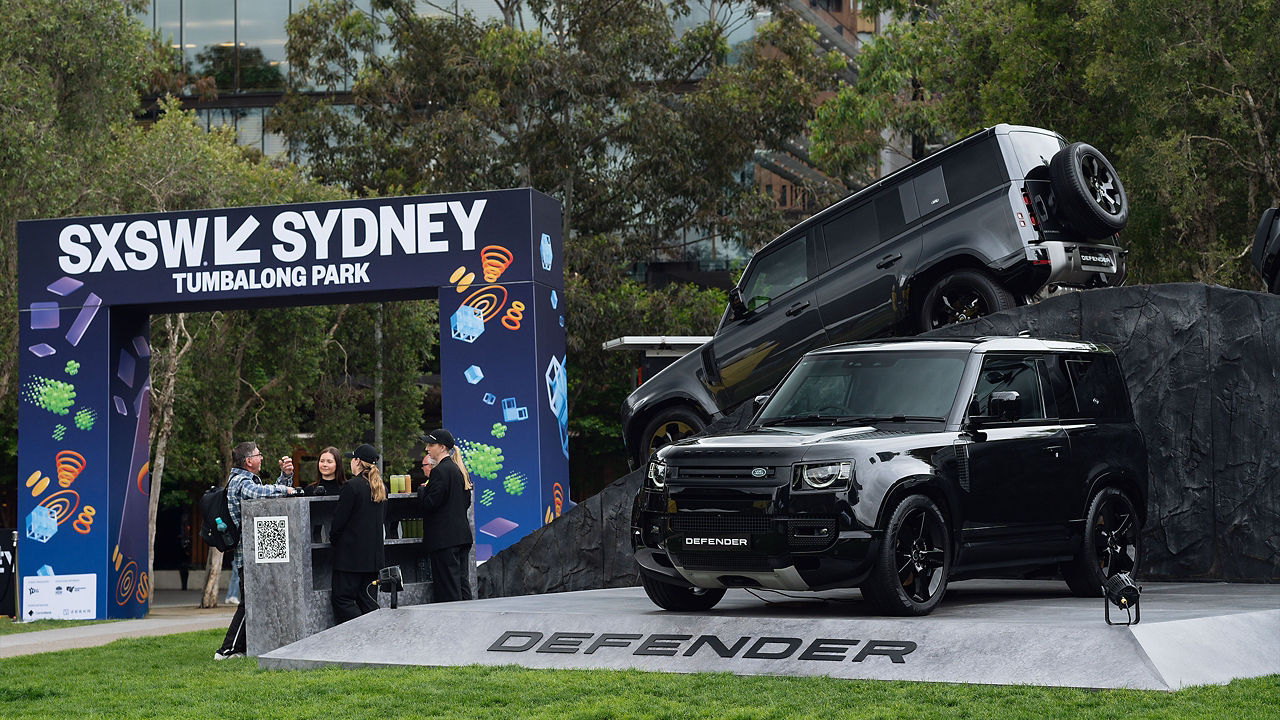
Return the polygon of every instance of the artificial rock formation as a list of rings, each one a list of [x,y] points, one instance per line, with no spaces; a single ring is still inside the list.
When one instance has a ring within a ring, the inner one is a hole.
[[[1166,284],[1074,292],[928,334],[933,337],[1015,335],[1026,330],[1033,337],[1092,341],[1106,344],[1119,354],[1137,419],[1149,448],[1150,489],[1139,576],[1149,580],[1280,581],[1280,329],[1280,296],[1194,284]],[[517,595],[633,585],[638,583],[628,537],[632,499],[643,477],[638,470],[624,477],[554,521],[494,556],[478,572],[480,597]],[[713,424],[709,432],[743,425],[750,417],[744,409]]]

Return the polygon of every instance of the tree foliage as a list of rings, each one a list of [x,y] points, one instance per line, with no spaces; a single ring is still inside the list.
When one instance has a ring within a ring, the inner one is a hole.
[[[572,456],[619,454],[618,411],[636,358],[604,355],[599,346],[610,337],[641,332],[710,333],[723,308],[723,294],[676,287],[650,294],[628,279],[625,271],[634,261],[676,252],[691,234],[757,246],[786,227],[777,209],[751,182],[750,162],[757,149],[778,149],[806,127],[817,91],[829,84],[839,60],[817,51],[813,31],[780,3],[764,3],[773,15],[747,44],[732,49],[727,39],[734,25],[754,18],[757,2],[717,2],[714,18],[677,33],[675,21],[687,19],[687,3],[538,0],[504,3],[504,19],[482,22],[469,15],[422,16],[412,0],[375,0],[371,15],[349,0],[320,0],[289,19],[288,57],[299,85],[337,89],[350,79],[355,106],[342,106],[301,93],[285,98],[272,123],[308,156],[318,177],[356,192],[376,195],[532,187],[556,197],[562,205],[565,243]]]
[[[1154,0],[1044,0],[996,0],[917,2],[866,2],[870,10],[893,9],[900,19],[859,58],[859,84],[820,108],[814,123],[816,153],[838,174],[865,167],[886,142],[876,137],[876,127],[920,132],[937,139],[952,138],[1000,122],[1041,126],[1095,145],[1110,157],[1125,183],[1132,206],[1130,224],[1121,241],[1130,249],[1130,279],[1143,282],[1193,280],[1257,288],[1244,260],[1261,210],[1280,202],[1280,84],[1276,79],[1280,50],[1274,41],[1274,18],[1280,6],[1275,0],[1165,3]]]

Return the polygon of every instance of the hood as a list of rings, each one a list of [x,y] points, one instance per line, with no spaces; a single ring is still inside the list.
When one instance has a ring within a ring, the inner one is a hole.
[[[762,427],[735,433],[689,438],[664,447],[657,452],[659,460],[680,465],[726,466],[788,463],[810,458],[830,458],[838,456],[853,456],[859,449],[866,450],[870,440],[878,451],[886,439],[906,438],[915,435],[937,433],[937,426],[924,430],[913,424],[904,426],[877,427],[873,426],[843,427]]]

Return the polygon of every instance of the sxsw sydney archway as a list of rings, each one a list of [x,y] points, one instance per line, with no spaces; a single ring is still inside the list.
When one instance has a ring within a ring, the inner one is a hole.
[[[23,617],[140,617],[148,611],[147,531],[150,314],[168,312],[440,298],[443,419],[465,450],[487,457],[476,477],[477,557],[483,559],[558,515],[567,495],[567,415],[560,208],[556,200],[528,189],[341,202],[31,221],[19,223],[19,570]]]

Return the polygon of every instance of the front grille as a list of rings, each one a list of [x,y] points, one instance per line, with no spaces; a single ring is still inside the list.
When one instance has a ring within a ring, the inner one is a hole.
[[[687,552],[671,552],[672,559],[684,569],[694,571],[724,571],[757,572],[768,571],[772,569],[766,556],[719,552],[685,551]]]
[[[676,477],[680,480],[714,479],[758,481],[770,479],[777,476],[777,469],[773,467],[762,466],[765,473],[758,477],[752,474],[756,467],[699,467],[681,466],[676,469]]]
[[[750,534],[764,534],[772,531],[772,519],[767,516],[695,514],[685,514],[677,513],[670,516],[671,520],[670,527],[672,532],[678,533],[711,534],[721,533]]]

